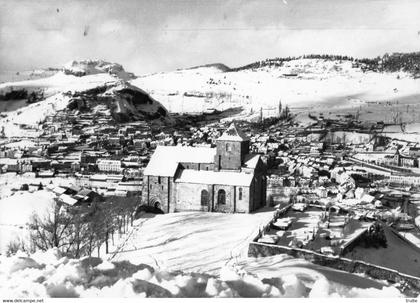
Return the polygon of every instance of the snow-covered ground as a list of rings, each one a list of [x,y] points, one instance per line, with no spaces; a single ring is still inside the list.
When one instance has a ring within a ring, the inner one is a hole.
[[[273,256],[260,258],[249,258],[241,262],[236,265],[236,270],[246,272],[254,275],[259,279],[271,279],[279,276],[284,281],[294,281],[290,290],[295,292],[295,296],[299,296],[299,292],[306,288],[310,289],[310,296],[315,297],[344,296],[347,297],[394,297],[399,295],[399,291],[393,287],[385,286],[386,283],[377,281],[361,276],[310,263],[302,259],[296,259],[287,255],[277,255]],[[282,288],[286,288],[284,284]]]
[[[8,244],[12,241],[18,241],[21,239],[27,242],[28,232],[26,224],[28,223],[30,218],[34,213],[41,216],[52,211],[52,207],[54,203],[55,194],[47,189],[39,191],[35,189],[32,191],[14,191],[11,189],[19,189],[22,184],[39,184],[40,182],[45,186],[50,186],[69,185],[74,182],[74,178],[38,178],[28,175],[17,175],[14,173],[0,174],[0,255],[6,252]]]
[[[276,115],[279,100],[291,107],[309,107],[311,111],[325,112],[332,111],[339,111],[344,108],[355,111],[362,106],[366,106],[367,102],[405,100],[411,100],[416,103],[420,100],[420,79],[414,79],[404,72],[392,73],[364,72],[359,68],[353,68],[350,61],[334,61],[318,59],[299,59],[286,62],[282,67],[268,67],[230,72],[223,72],[215,67],[203,67],[149,75],[140,77],[130,82],[146,90],[172,112],[196,112],[208,108],[224,109],[228,106],[242,106],[246,109],[259,110],[262,106],[264,115]],[[296,73],[296,77],[285,76],[285,74]],[[367,106],[363,111],[368,114]]]
[[[141,259],[136,260],[138,265],[127,262],[110,262],[95,258],[74,259],[60,258],[54,250],[43,253],[38,252],[30,256],[20,254],[7,258],[0,256],[0,297],[8,298],[35,297],[179,297],[373,297],[402,297],[399,291],[395,288],[354,275],[313,266],[303,260],[291,260],[284,256],[276,256],[276,258],[262,258],[255,260],[241,268],[223,267],[218,278],[203,274],[174,272],[158,269],[142,264]]]
[[[259,231],[273,216],[273,209],[267,209],[253,214],[233,214],[194,212],[171,213],[163,215],[159,215],[143,221],[137,225],[117,254],[111,254],[112,260],[128,260],[133,263],[148,260],[149,264],[168,270],[180,270],[188,272],[217,273],[227,262],[236,260],[246,256],[249,242],[257,235]]]
[[[30,221],[30,217],[35,214],[42,217],[51,213],[55,204],[54,200],[55,194],[49,191],[42,190],[31,193],[29,192],[18,192],[12,196],[0,200],[0,254],[4,254],[6,252],[8,245],[12,242],[16,241],[18,242],[22,240],[24,243],[28,244],[28,239],[29,233],[26,224]]]

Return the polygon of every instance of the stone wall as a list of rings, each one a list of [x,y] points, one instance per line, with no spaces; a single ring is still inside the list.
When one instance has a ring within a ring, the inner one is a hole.
[[[199,184],[183,183],[176,183],[176,202],[175,211],[211,211],[212,204],[213,198],[213,194],[212,185]],[[208,206],[201,206],[201,194],[202,190],[207,190],[209,194]]]
[[[408,286],[405,290],[409,295],[416,295],[420,294],[420,278],[402,273],[395,270],[368,263],[363,261],[353,260],[336,256],[328,256],[308,250],[283,246],[260,243],[255,242],[251,242],[249,246],[248,256],[253,257],[263,257],[281,254],[287,254],[296,258],[302,258],[312,263],[352,273],[363,273],[368,275],[369,277],[380,280],[386,280],[393,283],[399,283]]]

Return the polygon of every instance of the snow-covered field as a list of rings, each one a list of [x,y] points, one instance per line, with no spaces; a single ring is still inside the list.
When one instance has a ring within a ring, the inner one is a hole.
[[[36,253],[30,256],[20,254],[7,258],[0,256],[0,297],[8,298],[35,297],[172,297],[389,297],[403,297],[396,288],[368,280],[364,278],[337,271],[312,266],[305,261],[289,259],[285,256],[279,256],[275,259],[271,258],[262,258],[254,261],[240,269],[232,267],[223,267],[218,278],[203,274],[190,274],[179,272],[170,272],[145,265],[138,259],[138,266],[128,262],[103,261],[97,258],[71,259],[59,257],[54,250],[43,253]]]

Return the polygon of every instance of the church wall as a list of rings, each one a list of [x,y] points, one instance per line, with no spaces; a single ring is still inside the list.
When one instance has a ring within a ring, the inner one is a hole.
[[[182,168],[186,169],[199,170],[199,165],[198,163],[182,162],[179,164],[183,167]]]
[[[249,141],[242,141],[241,144],[241,164],[242,164],[245,157],[249,152]]]
[[[185,169],[202,170],[214,170],[214,163],[195,163],[185,162],[181,162],[180,165]]]
[[[175,183],[175,190],[176,194],[175,195],[176,202],[175,211],[211,211],[212,202],[213,196],[212,185],[203,184],[185,183]],[[201,206],[201,194],[202,190],[207,190],[209,194],[209,199],[208,206]]]
[[[263,198],[262,194],[263,186],[263,181],[261,176],[256,176],[254,184],[255,188],[254,194],[255,192],[254,199],[252,205],[251,210],[255,210],[259,208],[263,205]]]
[[[235,198],[234,186],[224,185],[214,185],[214,211],[221,212],[233,212],[234,206],[234,196]],[[218,196],[219,190],[223,190],[222,189],[225,191],[226,195],[225,194],[226,200],[225,198],[226,202],[225,205],[222,205],[218,204]]]
[[[217,150],[215,158],[215,162],[216,170],[219,170],[219,156],[221,156],[220,169],[240,169],[241,165],[241,142],[231,141],[217,141]],[[227,143],[230,146],[227,149]]]
[[[151,206],[155,206],[155,203],[158,202],[160,203],[160,207],[165,213],[168,212],[168,205],[170,202],[170,192],[173,186],[172,178],[167,177],[149,176],[145,176],[143,188],[143,192],[142,196],[144,202]]]
[[[250,187],[242,186],[240,187],[236,187],[236,212],[239,213],[247,213],[251,210],[249,209],[250,199]],[[242,188],[242,198],[243,199],[239,200],[239,189]]]
[[[200,163],[199,166],[199,170],[204,170],[213,171],[214,169],[214,163]]]

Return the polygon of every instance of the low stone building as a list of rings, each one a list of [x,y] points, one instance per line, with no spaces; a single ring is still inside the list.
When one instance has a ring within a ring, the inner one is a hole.
[[[176,146],[158,146],[144,172],[142,196],[143,201],[149,205],[161,208],[165,212],[186,211],[231,212],[246,213],[256,210],[265,204],[266,185],[264,165],[259,155],[249,153],[249,140],[233,123],[222,136],[216,140],[216,148]]]

